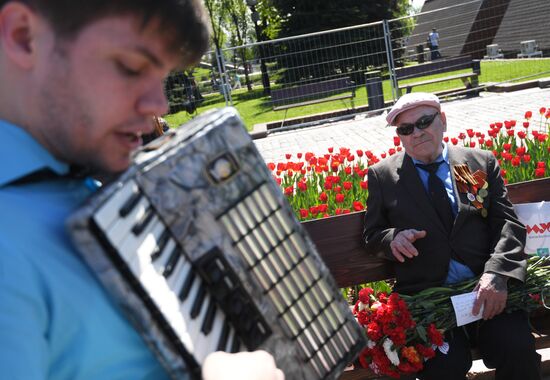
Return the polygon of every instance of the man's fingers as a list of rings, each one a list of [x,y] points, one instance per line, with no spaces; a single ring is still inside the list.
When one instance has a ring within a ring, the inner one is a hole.
[[[412,258],[418,255],[418,253],[414,246],[405,239],[398,239],[394,241],[390,244],[390,245],[393,255],[397,257],[396,253],[400,255],[400,256],[404,256],[408,258]],[[404,262],[398,259],[400,258],[397,259],[402,262]]]
[[[474,304],[472,310],[472,314],[474,315],[478,315],[482,305],[484,304],[484,299],[480,298],[477,298],[474,302]]]
[[[405,261],[405,258],[401,254],[398,249],[391,245],[391,248],[393,256],[401,263]]]
[[[414,241],[421,238],[424,238],[426,235],[427,234],[425,230],[417,231],[419,230],[411,230],[415,232],[413,234],[414,240],[410,240],[413,241]]]

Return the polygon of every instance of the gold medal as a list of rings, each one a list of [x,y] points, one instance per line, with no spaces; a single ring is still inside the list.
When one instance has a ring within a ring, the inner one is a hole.
[[[487,197],[488,193],[488,192],[485,187],[484,189],[483,187],[479,190],[478,195],[483,198]]]
[[[478,194],[475,198],[478,202],[483,203],[484,199],[484,198],[479,195]]]
[[[483,186],[482,184],[482,189],[486,190],[488,187],[488,183],[486,182],[484,182]]]
[[[487,209],[483,208],[482,210],[481,208],[481,215],[484,219],[485,218],[488,216],[488,212]]]

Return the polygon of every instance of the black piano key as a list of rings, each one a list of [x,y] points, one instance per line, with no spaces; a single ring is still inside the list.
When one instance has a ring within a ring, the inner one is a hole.
[[[214,318],[216,314],[217,309],[216,304],[213,297],[212,299],[211,297],[208,307],[201,329],[204,335],[208,335],[212,329]]]
[[[206,288],[205,284],[200,284],[195,300],[193,300],[193,306],[192,306],[190,315],[192,319],[195,319],[200,313],[202,307],[204,303],[204,301],[206,294]]]
[[[188,270],[188,272],[187,276],[179,293],[179,298],[182,302],[186,299],[189,294],[191,288],[196,275],[192,268]]]
[[[162,272],[162,275],[166,278],[170,276],[177,264],[179,259],[181,256],[181,250],[178,245],[176,245],[170,254],[170,255]]]
[[[228,321],[226,320],[224,323],[220,337],[217,348],[217,351],[224,351],[227,345],[227,341],[229,336],[230,328]]]
[[[139,235],[143,232],[154,216],[154,211],[153,209],[150,205],[146,210],[141,219],[133,226],[131,230],[134,235]]]
[[[137,191],[139,192],[134,192],[131,197],[127,199],[127,200],[122,206],[119,210],[119,216],[123,218],[127,216],[139,202],[143,196],[141,192]]]
[[[239,352],[240,347],[241,343],[239,338],[235,335],[229,352],[231,353],[235,353]]]
[[[168,242],[170,237],[170,233],[168,229],[165,229],[162,233],[157,244],[157,245],[151,255],[151,257],[152,261],[156,260],[159,257],[166,246]]]

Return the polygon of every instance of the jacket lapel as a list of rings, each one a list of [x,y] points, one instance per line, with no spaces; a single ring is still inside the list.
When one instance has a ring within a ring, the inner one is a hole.
[[[412,160],[408,155],[404,154],[403,163],[399,171],[398,176],[402,179],[401,183],[406,187],[408,193],[417,205],[419,210],[419,217],[423,216],[427,219],[432,221],[441,228],[443,232],[447,233],[445,227],[436,212],[428,196]]]

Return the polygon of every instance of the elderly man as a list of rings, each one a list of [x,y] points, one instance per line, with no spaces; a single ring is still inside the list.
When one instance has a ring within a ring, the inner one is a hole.
[[[80,172],[113,173],[125,170],[130,162],[130,153],[142,143],[142,136],[153,131],[152,117],[167,112],[167,102],[163,93],[163,78],[178,65],[188,66],[197,62],[208,46],[209,35],[204,12],[198,0],[100,0],[72,1],[32,0],[0,0],[0,155],[3,165],[0,174],[0,375],[4,379],[55,379],[80,380],[103,379],[164,379],[169,377],[146,344],[113,303],[72,246],[64,226],[65,220],[96,188],[95,181],[72,175],[73,168],[88,169]],[[205,379],[282,379],[283,375],[276,367],[272,356],[264,352],[236,354],[213,353],[202,366]]]
[[[369,196],[363,236],[369,254],[378,254],[393,262],[396,275],[395,291],[411,294],[429,287],[453,283],[480,275],[473,312],[476,316],[482,309],[483,320],[453,330],[447,337],[451,348],[446,355],[438,352],[436,357],[426,362],[425,370],[419,375],[421,379],[463,379],[471,366],[470,344],[477,344],[487,366],[496,368],[496,379],[540,379],[540,357],[535,350],[526,315],[522,313],[503,313],[507,297],[507,282],[524,281],[526,264],[523,252],[525,237],[525,227],[519,222],[509,201],[497,161],[490,152],[474,149],[448,146],[442,142],[446,127],[446,115],[441,110],[439,99],[435,95],[424,93],[413,93],[402,96],[386,116],[388,124],[396,127],[397,134],[401,139],[405,152],[387,158],[369,169]]]

